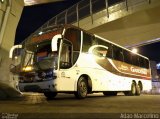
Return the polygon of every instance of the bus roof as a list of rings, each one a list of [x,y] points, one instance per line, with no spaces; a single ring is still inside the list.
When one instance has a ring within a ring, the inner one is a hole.
[[[45,28],[40,29],[44,32],[47,32],[55,28],[61,28],[59,29],[63,28],[61,29],[73,28],[78,29],[95,37],[102,39],[104,41],[108,42],[117,46],[128,51],[133,53],[132,51],[128,49],[113,42],[109,40],[95,34],[93,34],[83,29],[73,25],[69,24],[62,24],[58,25],[55,25],[49,26]],[[25,39],[25,41],[30,39],[32,37],[37,36],[37,34],[41,31],[38,30],[36,31],[30,36],[28,37],[30,38]],[[150,59],[140,54],[136,53],[134,54],[136,54],[144,58],[149,60]]]

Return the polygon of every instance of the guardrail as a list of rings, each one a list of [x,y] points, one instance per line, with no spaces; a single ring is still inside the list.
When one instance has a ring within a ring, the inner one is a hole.
[[[128,8],[132,6],[136,6],[142,4],[146,4],[144,3],[150,4],[151,2],[151,0],[115,0],[115,2],[114,2],[111,0],[83,0],[81,1],[69,8],[52,18],[44,24],[32,34],[31,33],[30,37],[36,33],[41,31],[43,28],[47,28],[47,27],[59,24],[70,24],[77,23],[79,28],[79,22],[84,18],[89,17],[93,25],[94,21],[94,17],[93,19],[94,14],[99,12],[103,10],[106,10],[106,15],[109,19],[110,15],[110,14],[114,13],[120,10],[124,10],[128,11]]]

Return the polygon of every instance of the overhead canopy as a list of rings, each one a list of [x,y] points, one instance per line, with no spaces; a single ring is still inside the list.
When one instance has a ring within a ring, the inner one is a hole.
[[[56,2],[63,1],[65,0],[24,0],[25,6],[29,6],[38,4],[42,4],[52,2]]]

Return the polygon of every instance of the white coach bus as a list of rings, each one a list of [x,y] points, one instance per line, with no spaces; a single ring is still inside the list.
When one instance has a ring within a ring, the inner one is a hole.
[[[16,45],[11,48],[10,53],[10,58],[14,60],[14,56],[15,57],[21,56],[20,64],[11,69],[11,72],[19,77],[19,87],[20,91],[25,92],[31,91],[32,92],[39,92],[43,93],[48,98],[53,98],[59,93],[74,93],[77,98],[85,98],[88,94],[98,92],[103,92],[104,95],[117,95],[117,92],[123,92],[127,95],[140,95],[142,90],[151,90],[151,72],[148,58],[145,57],[139,54],[133,53],[129,50],[110,41],[93,34],[91,34],[81,29],[74,26],[68,25],[61,25],[59,26],[49,27],[36,34],[35,34],[20,45]],[[17,49],[21,49],[20,53],[16,54]]]

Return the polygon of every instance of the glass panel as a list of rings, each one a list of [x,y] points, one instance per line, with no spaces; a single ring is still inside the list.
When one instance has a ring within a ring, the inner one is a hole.
[[[101,47],[96,47],[95,49],[94,47],[93,54],[94,54],[101,57],[106,57],[108,50],[108,49]]]
[[[134,54],[126,50],[123,51],[124,58],[124,62],[129,63],[127,64],[132,64],[132,54]]]
[[[67,44],[63,44],[61,53],[60,64],[60,68],[65,69],[70,68],[72,66],[71,59],[71,53],[72,49],[71,51],[71,46]]]
[[[145,68],[149,69],[149,62],[146,58],[145,61]]]
[[[65,33],[64,38],[70,41],[72,45],[73,49],[73,57],[72,61],[73,59],[73,63],[74,65],[77,60],[79,56],[80,49],[81,45],[81,31],[79,29],[69,28],[68,28]]]
[[[81,31],[77,29],[72,28],[68,28],[70,29],[67,29],[64,36],[65,38],[66,39],[70,41],[71,41],[71,42],[73,46],[73,50],[76,51],[80,51],[81,39]]]
[[[139,66],[139,57],[137,55],[133,54],[132,57],[132,64],[136,66]]]
[[[112,55],[112,45],[106,41],[102,40],[103,39],[96,38],[96,43],[97,41],[98,45],[103,45],[107,47],[108,47],[108,51],[106,57],[110,58],[114,57]]]
[[[120,61],[124,61],[123,58],[123,50],[120,48],[116,46],[113,46],[113,58],[116,60]]]

